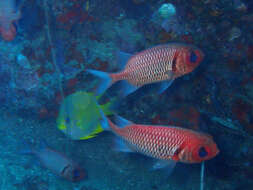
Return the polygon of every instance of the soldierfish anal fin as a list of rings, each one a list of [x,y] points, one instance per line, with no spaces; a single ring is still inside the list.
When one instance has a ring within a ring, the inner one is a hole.
[[[116,125],[122,128],[128,125],[130,125],[134,123],[118,115],[115,115],[114,117],[114,121]]]
[[[129,152],[134,152],[134,151],[130,149],[130,148],[124,140],[118,137],[116,137],[115,140],[113,150],[115,151],[126,152],[131,153]]]
[[[137,90],[139,87],[135,86],[124,80],[122,81],[120,81],[119,94],[120,98],[126,97],[127,96]]]
[[[170,79],[172,80],[167,80],[160,83],[159,85],[158,94],[162,94],[165,90],[169,88],[172,83],[173,83],[174,79]]]
[[[172,173],[173,170],[176,165],[176,162],[172,160],[159,160],[155,162],[152,168],[152,170],[164,169],[162,168],[166,169],[166,172],[168,175]]]
[[[119,51],[117,54],[117,63],[119,68],[122,69],[123,69],[130,58],[131,56],[132,58],[132,54],[127,53],[125,52]]]

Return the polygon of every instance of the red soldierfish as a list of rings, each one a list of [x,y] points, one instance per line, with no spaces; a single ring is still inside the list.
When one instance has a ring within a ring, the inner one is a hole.
[[[155,47],[148,49],[131,56],[125,54],[121,56],[123,58],[128,61],[123,61],[126,65],[122,71],[118,73],[113,73],[109,74],[104,72],[93,70],[88,69],[87,71],[92,74],[96,75],[102,79],[101,83],[96,90],[96,94],[101,94],[110,86],[115,82],[123,80],[124,82],[122,86],[121,96],[126,96],[134,91],[138,88],[144,85],[157,82],[161,82],[160,93],[167,89],[174,79],[181,76],[191,72],[198,66],[203,59],[204,55],[201,50],[196,47],[189,45],[177,43],[171,43],[171,44],[155,46]]]
[[[31,154],[38,158],[40,162],[43,166],[51,171],[55,174],[73,182],[80,181],[86,177],[86,175],[83,169],[76,163],[59,152],[56,151],[47,147],[43,142],[42,148],[37,150],[29,147],[29,148],[21,153],[26,154]]]
[[[216,156],[220,152],[216,144],[213,140],[211,136],[206,134],[197,132],[192,130],[171,126],[160,126],[144,125],[134,124],[118,116],[117,115],[116,122],[121,126],[125,126],[124,128],[120,128],[109,120],[110,119],[104,117],[102,124],[104,129],[109,129],[114,132],[117,136],[121,137],[131,150],[135,151],[154,158],[162,160],[172,160],[177,162],[190,163],[199,163],[203,161],[208,160]]]

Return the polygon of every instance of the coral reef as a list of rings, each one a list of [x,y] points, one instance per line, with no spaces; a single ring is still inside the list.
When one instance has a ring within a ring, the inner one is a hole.
[[[47,8],[42,0],[25,0],[19,9],[23,16],[17,21],[16,37],[11,41],[0,40],[0,119],[1,123],[0,156],[0,189],[18,190],[75,189],[84,189],[88,190],[103,189],[115,190],[120,189],[163,189],[199,189],[200,165],[177,165],[173,173],[169,178],[164,171],[150,171],[151,159],[137,155],[128,155],[113,151],[111,147],[112,135],[104,133],[93,139],[86,141],[71,142],[56,129],[55,121],[62,97],[80,90],[91,90],[97,81],[86,73],[85,69],[95,69],[112,72],[117,70],[117,53],[121,51],[132,53],[163,43],[175,42],[193,44],[201,48],[205,54],[204,60],[194,72],[174,81],[170,88],[161,95],[157,95],[153,86],[139,90],[120,102],[116,113],[136,123],[176,125],[202,131],[211,134],[221,150],[217,158],[205,163],[205,189],[251,189],[253,184],[253,151],[252,147],[253,131],[253,36],[253,8],[251,0],[212,0],[190,0],[166,1],[124,0],[120,1],[110,0],[53,0],[45,0]],[[32,159],[18,155],[22,139],[36,141],[44,138],[69,156],[77,159],[88,170],[89,180],[78,183],[72,183],[59,179],[48,171],[30,163]],[[62,90],[58,87],[59,74],[53,62],[59,68]],[[51,35],[51,43],[46,33],[49,28]],[[105,96],[110,97],[114,90],[109,90]],[[48,11],[49,21],[45,19],[45,11]],[[52,53],[54,48],[55,54],[55,62]],[[185,173],[192,174],[185,177]]]

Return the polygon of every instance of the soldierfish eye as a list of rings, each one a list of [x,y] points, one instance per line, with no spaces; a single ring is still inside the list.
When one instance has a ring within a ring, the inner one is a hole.
[[[203,158],[207,156],[208,154],[208,153],[204,147],[202,147],[200,148],[198,153],[199,157]]]
[[[190,61],[191,63],[195,63],[196,62],[198,57],[197,56],[195,52],[193,50],[190,55]]]

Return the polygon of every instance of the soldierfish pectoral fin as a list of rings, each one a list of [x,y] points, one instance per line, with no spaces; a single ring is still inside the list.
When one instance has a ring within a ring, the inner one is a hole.
[[[119,88],[119,94],[120,98],[126,97],[127,96],[137,90],[139,87],[135,86],[124,80],[123,80],[118,83],[120,83]]]
[[[171,80],[164,81],[159,84],[158,94],[162,94],[166,89],[170,87],[170,86],[173,82],[174,80],[173,79]]]
[[[115,142],[113,150],[116,151],[125,152],[129,152],[127,153],[133,152],[124,140],[118,137],[116,137],[115,140]]]
[[[132,54],[127,53],[120,51],[117,53],[117,62],[118,66],[120,69],[124,69],[124,68],[126,64],[130,58],[131,56],[132,58]]]
[[[168,78],[167,80],[159,83],[159,84],[158,94],[160,94],[164,92],[167,88],[169,88],[172,83],[173,83],[174,79],[175,78],[172,70],[170,70],[166,72],[166,74]]]
[[[125,127],[125,126],[133,124],[134,123],[124,118],[117,115],[116,116],[115,114],[114,119],[115,124],[121,128]]]

